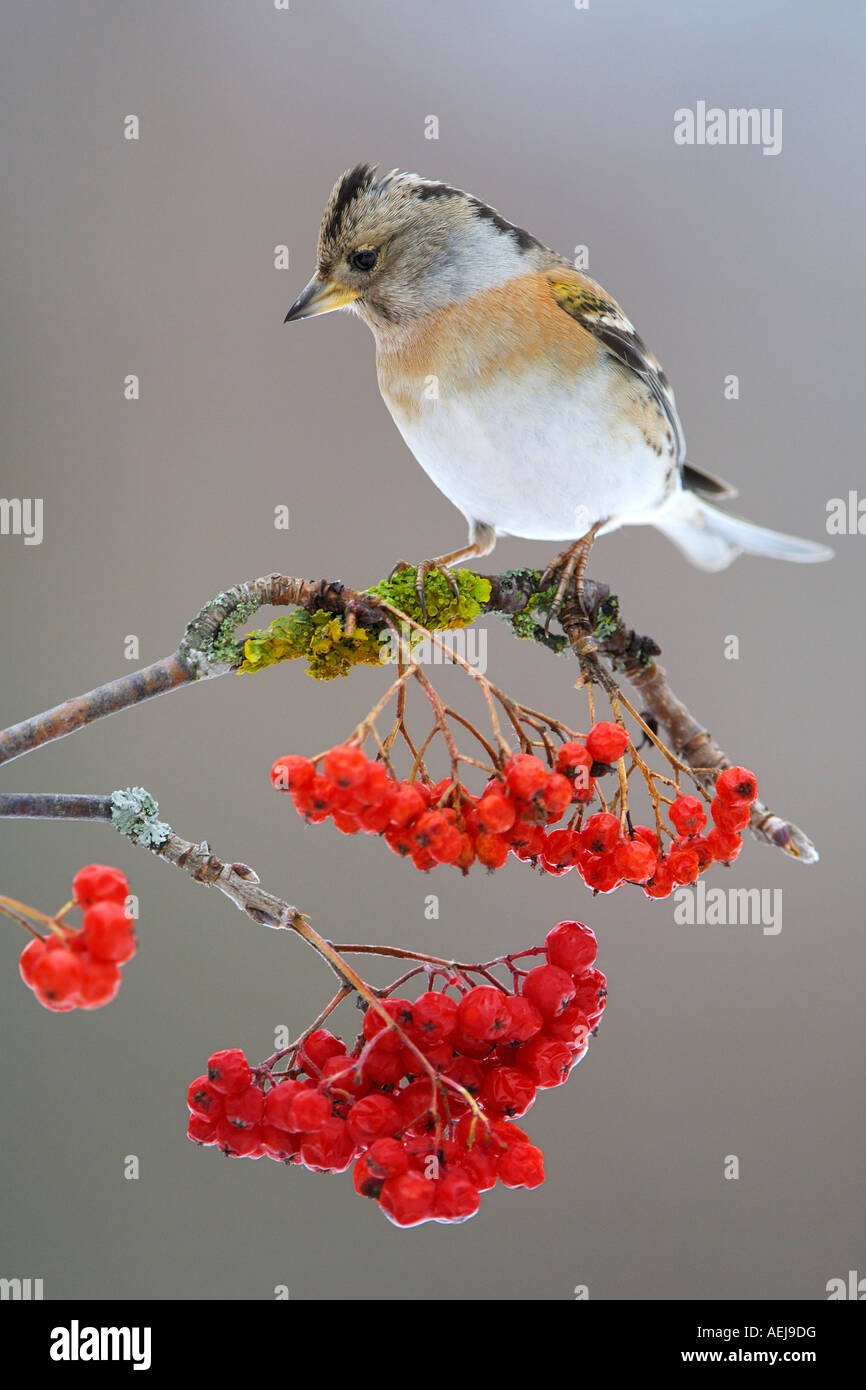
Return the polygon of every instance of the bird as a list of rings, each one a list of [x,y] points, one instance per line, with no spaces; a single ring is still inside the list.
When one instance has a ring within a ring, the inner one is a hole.
[[[593,540],[622,526],[653,525],[671,540],[692,564],[708,572],[724,569],[741,553],[799,562],[823,561],[834,553],[826,546],[759,526],[721,509],[737,488],[687,461],[684,435],[669,379],[620,306],[597,282],[483,201],[457,187],[398,170],[379,175],[376,165],[361,163],[343,173],[331,191],[319,229],[315,273],[285,315],[286,324],[344,308],[362,317],[374,334],[379,391],[405,443],[435,485],[463,514],[469,526],[467,544],[417,566],[418,596],[424,613],[424,578],[436,568],[456,587],[450,566],[489,554],[500,536],[568,543],[545,574],[560,573],[556,604],[573,575],[581,579]]]

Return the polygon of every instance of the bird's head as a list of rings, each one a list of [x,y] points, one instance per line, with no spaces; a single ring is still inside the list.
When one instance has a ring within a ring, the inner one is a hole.
[[[288,311],[286,323],[347,307],[360,314],[378,336],[408,325],[441,308],[530,269],[527,258],[543,248],[529,234],[505,221],[492,209],[459,189],[396,171],[378,178],[373,166],[359,165],[339,178],[330,195],[319,232],[316,273]]]

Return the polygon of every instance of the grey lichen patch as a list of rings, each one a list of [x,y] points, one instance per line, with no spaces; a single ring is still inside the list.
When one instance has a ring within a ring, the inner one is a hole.
[[[260,608],[260,599],[243,591],[246,585],[236,589],[219,593],[207,602],[187,628],[180,649],[181,658],[199,680],[231,669],[237,669],[244,659],[244,645],[234,639],[235,630]]]
[[[141,787],[129,787],[113,791],[111,798],[111,814],[112,822],[118,831],[135,842],[150,847],[160,846],[172,835],[171,826],[158,820],[159,805],[147,790]]]

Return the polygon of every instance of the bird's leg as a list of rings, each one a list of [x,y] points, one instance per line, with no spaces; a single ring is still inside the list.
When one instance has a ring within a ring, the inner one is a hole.
[[[425,623],[427,619],[427,612],[425,592],[425,581],[430,574],[437,572],[443,576],[454,594],[458,599],[460,592],[458,582],[449,567],[462,561],[481,557],[490,553],[495,543],[495,531],[486,525],[476,524],[472,527],[469,543],[462,548],[438,557],[420,562],[417,567],[416,590],[419,604]],[[391,575],[411,567],[406,561],[399,561],[391,571]]]
[[[559,571],[559,579],[555,595],[549,610],[545,631],[549,626],[551,619],[558,614],[565,594],[572,579],[575,581],[575,591],[578,602],[582,608],[583,590],[583,582],[592,546],[598,531],[604,523],[600,521],[595,524],[585,535],[562,551],[546,569],[542,577],[540,587],[544,588]]]

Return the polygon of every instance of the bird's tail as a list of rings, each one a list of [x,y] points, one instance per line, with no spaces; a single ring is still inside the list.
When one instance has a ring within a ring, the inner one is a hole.
[[[673,497],[653,522],[695,566],[712,572],[725,568],[741,553],[801,563],[814,563],[832,558],[833,552],[828,546],[759,526],[723,511],[693,492],[682,490]]]

